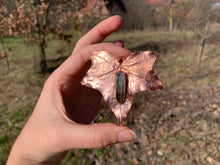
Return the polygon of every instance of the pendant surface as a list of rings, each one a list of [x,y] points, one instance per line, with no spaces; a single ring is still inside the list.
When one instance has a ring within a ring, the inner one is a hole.
[[[140,52],[135,52],[131,54],[126,58],[118,58],[114,55],[107,51],[95,51],[91,56],[92,65],[88,71],[86,76],[82,80],[81,84],[98,90],[102,94],[105,101],[109,106],[115,115],[118,121],[119,126],[123,124],[130,109],[133,101],[133,95],[138,92],[148,90],[162,90],[163,88],[162,84],[153,69],[153,65],[157,57],[156,54],[150,51]]]

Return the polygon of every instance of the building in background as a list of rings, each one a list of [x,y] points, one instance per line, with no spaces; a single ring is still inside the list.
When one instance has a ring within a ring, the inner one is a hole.
[[[103,16],[107,15],[111,15],[116,13],[119,14],[119,13],[123,15],[123,13],[124,15],[127,11],[124,4],[122,0],[86,0],[86,5],[82,10],[84,13],[90,15],[88,16],[95,15],[103,15]]]
[[[219,3],[214,3],[212,6],[212,10],[220,9],[220,3],[218,2]]]
[[[188,0],[146,0],[145,3],[147,6],[153,6],[157,7],[162,6],[167,6],[171,4],[180,3],[186,3],[190,1]]]

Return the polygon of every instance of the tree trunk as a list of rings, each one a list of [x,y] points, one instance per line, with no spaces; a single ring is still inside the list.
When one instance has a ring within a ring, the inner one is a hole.
[[[80,21],[78,19],[80,18],[77,18],[76,21],[77,30],[80,38],[81,36],[82,38],[82,27]]]
[[[10,66],[8,56],[8,52],[7,54],[6,49],[1,38],[0,37],[0,41],[3,51],[5,55],[4,59],[5,58],[6,59],[6,63],[8,71],[10,70]]]
[[[46,73],[48,71],[46,58],[45,49],[45,43],[46,45],[45,36],[46,36],[45,33],[46,26],[48,23],[48,16],[49,10],[51,6],[51,2],[53,1],[50,0],[49,3],[49,4],[46,11],[46,16],[45,20],[46,18],[45,24],[41,24],[40,24],[39,20],[39,16],[36,10],[35,11],[35,16],[36,22],[37,32],[39,36],[40,44],[39,43],[40,51],[40,68],[39,73]],[[36,0],[34,1],[35,3],[34,2],[35,9],[38,5],[42,5],[41,0]],[[40,26],[42,25],[42,27]]]
[[[10,70],[10,66],[8,56],[6,56],[6,63],[8,71]]]
[[[40,60],[40,71],[38,72],[42,73],[46,73],[47,71],[47,64],[45,52],[45,38],[43,38],[41,43],[40,44],[40,53],[41,51]]]
[[[173,16],[172,5],[171,3],[169,10],[169,31],[172,32],[173,30]]]

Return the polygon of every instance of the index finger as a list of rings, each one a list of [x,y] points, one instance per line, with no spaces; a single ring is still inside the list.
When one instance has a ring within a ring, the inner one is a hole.
[[[92,44],[94,44],[102,42],[106,37],[120,28],[122,24],[122,17],[121,17],[117,15],[108,18],[101,22],[93,28],[77,42],[76,47],[75,46],[74,52],[76,52],[79,48]]]

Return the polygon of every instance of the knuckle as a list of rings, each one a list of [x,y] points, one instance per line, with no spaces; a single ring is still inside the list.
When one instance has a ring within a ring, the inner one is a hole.
[[[117,142],[117,137],[116,133],[112,131],[109,128],[108,130],[108,125],[105,130],[101,129],[98,128],[103,124],[95,124],[96,126],[96,133],[95,133],[91,142],[92,142],[91,147],[94,148],[100,148],[105,147],[109,145],[113,144]]]
[[[54,84],[55,80],[56,82],[55,77],[53,72],[47,79],[44,83],[44,87],[50,86],[50,85]]]
[[[105,139],[100,133],[98,133],[94,136],[93,143],[93,148],[101,148],[105,146],[105,141],[104,143]]]
[[[79,49],[78,52],[78,53],[80,57],[84,63],[87,63],[88,60],[87,60],[83,54],[84,54],[83,49]]]
[[[81,37],[77,43],[76,42],[75,48],[81,48],[83,46],[82,42],[84,38],[85,37]]]
[[[53,87],[53,88],[60,84],[60,87],[62,85],[62,81],[60,79],[61,76],[59,76],[59,72],[58,74],[55,70],[47,79],[44,83],[44,88],[46,88],[51,87],[49,88]]]
[[[53,81],[50,76],[44,83],[44,88],[46,88],[52,84],[53,84]]]
[[[96,28],[98,32],[101,36],[107,36],[108,34],[105,29],[103,29],[101,25],[99,27],[99,24]]]

